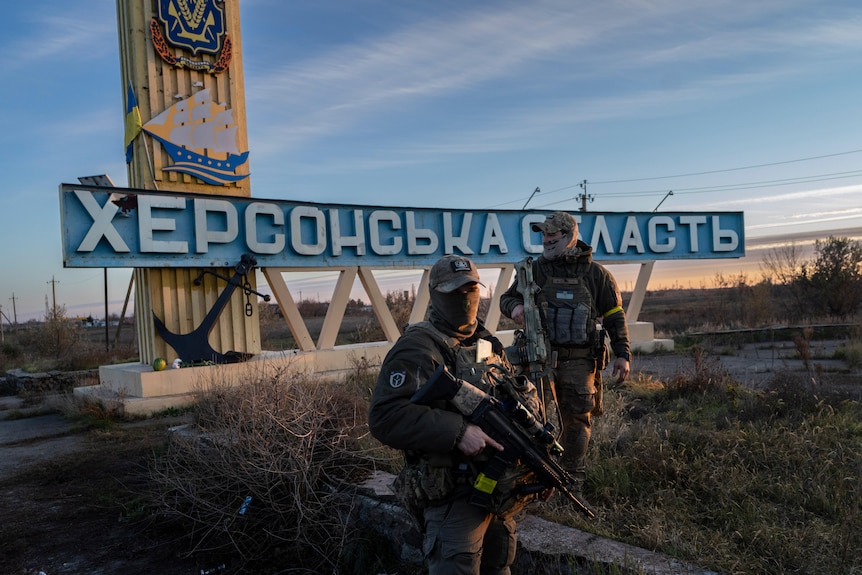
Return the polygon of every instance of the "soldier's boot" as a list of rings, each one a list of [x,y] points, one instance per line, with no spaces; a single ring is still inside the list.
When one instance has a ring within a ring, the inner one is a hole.
[[[590,423],[590,413],[570,415],[564,434],[564,444],[563,467],[567,470],[574,480],[570,487],[571,492],[584,507],[595,515],[595,510],[583,494],[583,488],[586,478],[586,458],[591,434]]]
[[[577,500],[588,512],[594,516],[597,515],[595,508],[590,503],[583,494],[583,487],[586,476],[584,471],[578,471],[572,474],[576,478],[570,488],[571,492]]]

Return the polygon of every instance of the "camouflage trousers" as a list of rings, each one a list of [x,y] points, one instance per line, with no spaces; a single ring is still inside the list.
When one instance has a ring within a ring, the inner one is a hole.
[[[429,575],[510,575],[510,565],[514,562],[517,544],[516,523],[513,518],[503,519],[469,503],[465,494],[445,504],[426,508],[424,512],[425,532],[423,548]]]
[[[595,360],[588,358],[578,358],[559,362],[555,372],[555,387],[563,424],[563,436],[561,442],[565,450],[561,462],[564,468],[582,482],[585,478],[586,459],[591,433],[591,415],[596,406],[596,386],[601,384],[601,372],[597,372]]]

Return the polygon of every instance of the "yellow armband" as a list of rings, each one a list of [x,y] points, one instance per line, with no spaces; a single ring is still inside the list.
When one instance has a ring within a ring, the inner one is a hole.
[[[622,310],[624,309],[620,306],[616,306],[603,314],[603,318],[606,318],[616,313],[624,311]]]

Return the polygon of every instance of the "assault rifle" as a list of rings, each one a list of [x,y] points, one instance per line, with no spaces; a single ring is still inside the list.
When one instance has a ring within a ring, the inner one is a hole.
[[[516,331],[514,344],[506,349],[507,356],[513,364],[521,366],[537,387],[542,406],[544,420],[548,421],[547,407],[557,408],[553,385],[553,369],[556,365],[556,352],[549,353],[546,323],[541,305],[537,302],[537,296],[541,290],[536,284],[533,277],[533,257],[528,257],[515,264],[517,289],[522,296],[524,309],[524,329]],[[559,422],[559,417],[555,418]]]
[[[538,480],[537,484],[523,487],[523,494],[537,493],[554,487],[575,504],[580,511],[590,518],[595,516],[594,512],[585,505],[572,490],[575,480],[547,451],[552,450],[562,453],[562,449],[547,426],[542,424],[517,400],[505,404],[468,382],[453,376],[444,365],[440,365],[428,380],[410,399],[414,403],[426,405],[434,401],[446,400],[472,423],[478,426],[488,435],[504,446],[503,452],[498,450],[474,482],[470,503],[485,507],[504,471],[518,461],[534,473]]]

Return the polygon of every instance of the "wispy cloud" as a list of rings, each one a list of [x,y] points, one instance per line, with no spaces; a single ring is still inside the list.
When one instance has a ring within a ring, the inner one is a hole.
[[[844,209],[831,210],[825,211],[819,211],[803,214],[789,214],[787,217],[788,220],[813,220],[828,221],[852,218],[862,216],[862,206],[857,206]]]
[[[33,35],[21,37],[4,49],[4,57],[0,63],[0,70],[10,71],[30,67],[38,67],[41,63],[54,62],[58,60],[74,59],[78,61],[92,59],[94,55],[100,58],[106,55],[114,55],[115,46],[105,42],[105,36],[116,39],[117,34],[115,14],[110,10],[105,10],[102,1],[98,10],[86,10],[79,2],[67,4],[70,9],[68,15],[52,13],[32,23]]]
[[[832,188],[817,188],[800,191],[787,192],[770,195],[749,196],[735,199],[725,198],[721,200],[721,204],[728,207],[744,207],[761,204],[769,204],[773,203],[780,204],[816,200],[820,206],[827,198],[848,198],[857,199],[862,191],[862,185],[852,185]]]
[[[862,36],[862,23],[844,18],[834,21],[822,17],[817,23],[780,20],[783,2],[727,2],[696,8],[674,2],[642,3],[604,2],[601,11],[568,2],[512,3],[491,11],[464,9],[446,12],[355,45],[345,45],[298,61],[295,54],[282,54],[279,59],[290,62],[267,75],[248,76],[248,94],[258,153],[265,156],[303,147],[317,140],[342,137],[360,129],[367,131],[409,113],[421,117],[429,107],[451,98],[453,120],[441,115],[410,139],[423,144],[382,149],[388,159],[373,158],[373,149],[352,152],[366,157],[367,166],[380,167],[392,163],[436,161],[443,155],[490,152],[529,147],[549,132],[580,123],[609,119],[674,114],[688,106],[726,99],[805,73],[801,62],[812,58],[813,48],[856,50]],[[481,88],[492,92],[497,83],[507,86],[545,87],[544,105],[525,106],[515,98],[493,102],[502,109],[495,116],[471,112],[461,106],[477,105],[474,92]],[[823,34],[838,30],[837,39]],[[760,29],[768,19],[770,31]]]
[[[281,110],[280,115],[297,128],[291,132],[294,145],[309,136],[326,135],[347,129],[366,119],[366,115],[376,115],[398,106],[417,107],[424,99],[450,96],[511,74],[536,57],[587,41],[588,32],[560,25],[559,14],[539,11],[528,16],[526,8],[521,7],[505,12],[466,12],[429,21],[424,21],[359,46],[344,46],[306,61],[285,66],[268,76],[247,80],[255,87],[249,91],[249,100],[271,110]]]
[[[782,221],[748,226],[748,230],[776,229],[789,226],[798,227],[801,223],[809,227],[822,224],[854,220],[862,221],[862,208],[850,208],[845,210],[840,210],[827,214],[797,215],[783,216]]]
[[[784,229],[793,231],[832,228],[836,225],[855,226],[857,230],[862,228],[862,207],[858,199],[862,190],[862,184],[832,188],[824,188],[784,193],[763,197],[752,197],[727,201],[724,206],[745,208],[748,214],[756,218],[760,223],[745,226],[748,232],[753,232]],[[789,210],[788,206],[798,206]],[[825,232],[818,232],[822,237]]]

